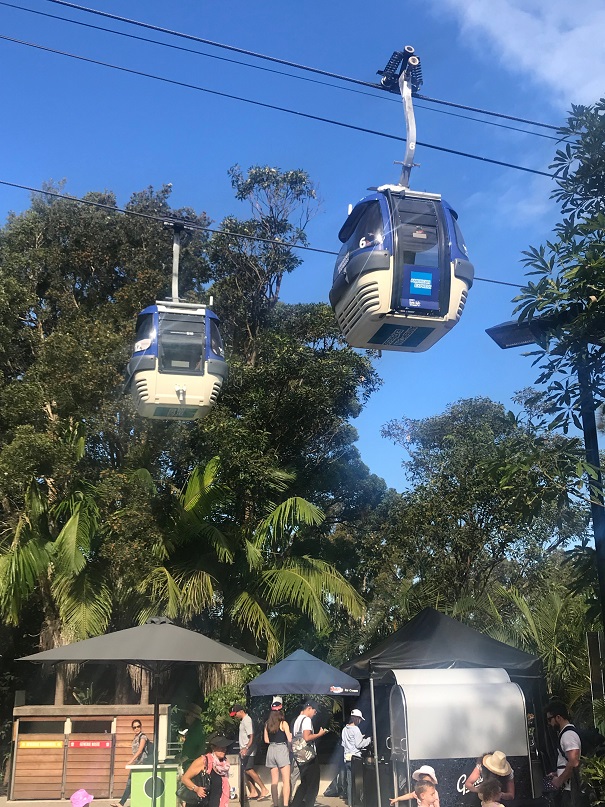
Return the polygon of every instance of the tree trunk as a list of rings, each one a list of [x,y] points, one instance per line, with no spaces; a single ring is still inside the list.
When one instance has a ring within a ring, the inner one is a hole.
[[[148,671],[143,669],[141,672],[141,682],[140,705],[148,705],[150,701],[149,702],[150,690],[150,676]]]
[[[56,668],[56,676],[55,691],[54,706],[63,706],[65,699],[66,677],[66,670],[64,664],[58,664]]]
[[[118,664],[116,667],[115,694],[115,704],[125,704],[130,702],[130,694],[131,690],[130,681],[126,665],[122,664]]]

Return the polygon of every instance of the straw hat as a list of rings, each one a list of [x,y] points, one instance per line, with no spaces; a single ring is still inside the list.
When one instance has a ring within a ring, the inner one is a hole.
[[[482,763],[490,772],[498,776],[507,776],[512,772],[512,768],[508,762],[504,753],[500,751],[494,751],[494,753],[484,756]]]

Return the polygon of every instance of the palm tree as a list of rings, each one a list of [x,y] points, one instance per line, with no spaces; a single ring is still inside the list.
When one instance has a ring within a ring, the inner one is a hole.
[[[262,642],[270,659],[275,658],[280,648],[280,625],[294,614],[307,619],[316,630],[325,630],[330,625],[330,609],[343,608],[352,618],[360,618],[363,612],[363,602],[360,596],[333,566],[318,558],[296,551],[300,535],[307,529],[321,524],[325,516],[317,507],[301,497],[288,497],[277,503],[267,502],[259,518],[257,501],[237,501],[232,491],[221,482],[220,459],[214,458],[203,468],[196,469],[191,475],[180,497],[179,510],[165,563],[157,566],[141,585],[168,615],[191,619],[203,611],[215,616],[220,625],[219,638],[224,642],[236,640],[255,647]],[[277,469],[273,475],[274,491],[282,495],[293,477]]]
[[[549,692],[562,699],[571,707],[590,692],[590,682],[586,640],[586,631],[591,629],[591,622],[587,615],[587,604],[585,598],[577,595],[561,584],[551,584],[541,592],[533,592],[531,598],[522,594],[518,590],[501,587],[495,592],[489,613],[495,627],[488,631],[493,637],[540,656],[543,662]],[[512,606],[512,611],[505,607]]]
[[[95,545],[99,532],[99,515],[93,487],[80,482],[71,496],[51,504],[47,485],[32,479],[26,492],[24,506],[18,517],[14,529],[6,531],[0,543],[0,614],[8,624],[18,625],[23,607],[32,599],[38,599],[43,617],[40,633],[40,649],[47,649],[101,633],[106,629],[111,613],[111,595],[105,580],[103,566],[96,560]],[[55,698],[56,703],[63,704],[67,670],[62,667],[58,671]]]

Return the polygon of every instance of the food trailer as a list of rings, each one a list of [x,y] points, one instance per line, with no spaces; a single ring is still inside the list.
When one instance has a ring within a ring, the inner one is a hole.
[[[422,765],[430,765],[436,770],[441,806],[455,807],[466,793],[465,780],[474,768],[477,758],[498,749],[504,751],[514,771],[516,798],[522,800],[534,798],[525,699],[519,686],[511,681],[505,670],[494,668],[460,669],[399,670],[393,671],[394,684],[390,693],[390,740],[394,790],[396,796],[413,790],[412,773]]]
[[[438,789],[442,806],[480,804],[474,795],[465,793],[464,778],[471,773],[478,756],[498,749],[507,755],[515,772],[516,804],[540,796],[544,767],[551,751],[543,718],[547,698],[542,664],[539,658],[498,641],[431,608],[425,608],[400,629],[341,668],[362,683],[360,702],[364,715],[369,711],[370,721],[364,733],[373,735],[373,753],[352,760],[353,807],[387,807],[389,798],[406,791],[414,770],[423,763],[435,766],[439,782]]]

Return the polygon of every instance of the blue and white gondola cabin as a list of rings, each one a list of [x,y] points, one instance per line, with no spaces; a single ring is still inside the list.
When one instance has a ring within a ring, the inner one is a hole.
[[[455,211],[437,194],[414,191],[398,185],[387,185],[379,188],[355,205],[338,235],[342,245],[335,266],[330,301],[345,339],[353,347],[370,349],[421,352],[427,350],[456,325],[462,314],[474,275]]]
[[[126,388],[130,390],[137,411],[143,417],[164,420],[192,420],[204,418],[215,404],[227,372],[223,344],[220,333],[218,317],[206,305],[156,300],[156,304],[148,307],[138,314],[133,355],[128,363]]]

